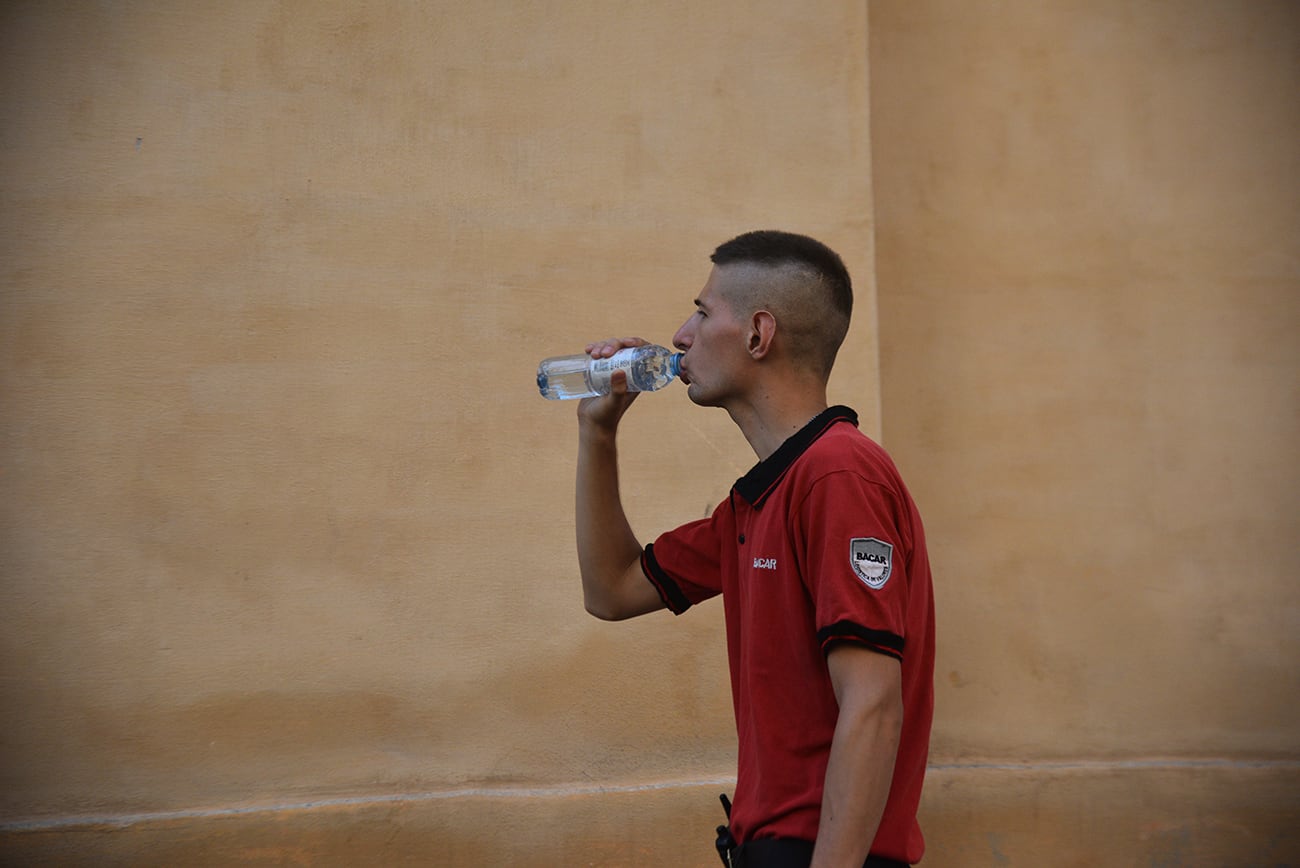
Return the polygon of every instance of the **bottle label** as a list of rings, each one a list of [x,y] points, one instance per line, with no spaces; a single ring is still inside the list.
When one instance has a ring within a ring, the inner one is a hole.
[[[617,352],[610,358],[592,360],[589,369],[589,377],[591,386],[594,391],[605,393],[609,391],[612,376],[615,371],[622,370],[629,373],[634,361],[635,353],[637,348],[625,348]]]

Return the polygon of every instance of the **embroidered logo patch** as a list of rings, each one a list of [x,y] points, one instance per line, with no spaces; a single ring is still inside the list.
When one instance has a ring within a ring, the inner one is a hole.
[[[850,553],[850,562],[856,574],[866,585],[874,590],[879,590],[885,585],[892,571],[892,555],[893,545],[875,538],[856,538],[851,540]]]

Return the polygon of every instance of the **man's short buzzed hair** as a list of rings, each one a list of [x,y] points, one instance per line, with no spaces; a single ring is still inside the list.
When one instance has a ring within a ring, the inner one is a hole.
[[[718,246],[710,258],[715,265],[752,264],[773,272],[774,281],[765,281],[744,299],[737,299],[752,310],[767,308],[778,318],[778,328],[784,328],[793,353],[800,359],[816,368],[824,377],[829,375],[836,354],[847,332],[853,304],[851,279],[841,257],[826,245],[807,236],[775,230],[760,230],[743,234]]]

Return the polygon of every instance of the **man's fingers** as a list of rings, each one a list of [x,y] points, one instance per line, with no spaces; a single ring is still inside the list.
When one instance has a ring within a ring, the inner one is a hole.
[[[646,344],[645,340],[638,337],[624,337],[622,338],[613,338],[588,344],[585,350],[592,358],[608,358],[624,348],[642,346]]]

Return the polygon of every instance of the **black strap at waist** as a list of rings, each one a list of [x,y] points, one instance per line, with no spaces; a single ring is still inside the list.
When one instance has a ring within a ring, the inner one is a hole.
[[[791,838],[771,838],[752,841],[730,850],[730,865],[734,868],[807,868],[811,861],[814,847],[812,842]],[[873,855],[864,862],[863,868],[909,868],[906,863]]]

